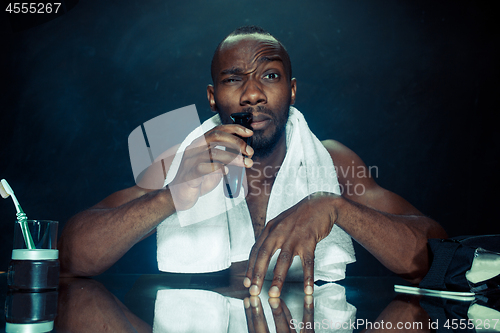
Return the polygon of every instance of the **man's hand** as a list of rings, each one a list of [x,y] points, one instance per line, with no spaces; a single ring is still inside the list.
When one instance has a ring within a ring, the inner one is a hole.
[[[176,210],[186,210],[194,206],[199,197],[211,191],[218,185],[222,178],[228,171],[226,165],[229,164],[249,168],[254,164],[251,158],[254,152],[252,148],[236,135],[243,137],[250,137],[254,132],[240,125],[232,125],[220,125],[209,131],[202,137],[198,138],[189,146],[185,150],[182,161],[177,174],[174,180],[169,185],[175,205]],[[218,146],[226,147],[226,150],[214,148]],[[246,157],[241,154],[235,154],[234,151],[241,151]]]
[[[249,287],[250,295],[259,295],[261,290],[271,257],[277,250],[281,249],[274,271],[274,276],[269,293],[269,297],[279,297],[288,271],[295,256],[300,256],[302,262],[304,277],[304,292],[309,295],[313,293],[314,275],[314,254],[317,243],[328,236],[337,218],[337,213],[331,204],[332,197],[341,197],[335,194],[318,192],[304,199],[269,222],[252,248],[244,281],[245,287]]]

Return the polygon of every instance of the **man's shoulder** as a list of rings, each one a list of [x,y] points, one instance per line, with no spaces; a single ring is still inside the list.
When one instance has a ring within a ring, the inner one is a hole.
[[[351,150],[347,147],[338,141],[331,139],[326,140],[320,141],[327,150],[332,158],[335,164],[344,164],[341,162],[347,162],[351,163],[352,160],[356,159],[357,155]]]
[[[330,152],[330,151],[334,151],[340,149],[343,145],[338,141],[332,139],[322,140],[321,142],[326,149]]]
[[[323,140],[322,143],[329,153],[331,157],[336,168],[340,170],[365,170],[366,166],[362,159],[353,151],[349,148],[343,144],[335,140]],[[350,181],[354,181],[354,179],[350,179],[346,172],[341,175],[339,173],[339,178],[342,178],[342,175]]]

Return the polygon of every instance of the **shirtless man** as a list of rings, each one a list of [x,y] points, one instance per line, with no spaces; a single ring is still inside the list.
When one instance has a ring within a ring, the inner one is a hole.
[[[254,27],[246,27],[231,34],[219,45],[212,62],[213,85],[208,85],[207,94],[211,109],[219,114],[223,124],[205,133],[207,145],[184,157],[178,173],[172,183],[176,184],[174,194],[169,186],[156,190],[149,190],[136,186],[114,193],[96,205],[76,215],[66,224],[59,243],[61,268],[63,275],[90,276],[100,274],[110,267],[135,244],[155,231],[156,226],[178,210],[190,209],[200,196],[212,190],[221,180],[226,164],[230,163],[246,167],[247,178],[252,178],[252,185],[248,190],[247,202],[254,229],[256,242],[248,259],[244,282],[252,296],[260,293],[270,257],[277,249],[281,249],[274,271],[274,277],[268,293],[272,297],[278,297],[293,257],[300,256],[304,274],[304,292],[312,295],[314,280],[314,252],[317,243],[328,235],[335,223],[377,258],[387,268],[411,282],[419,282],[429,269],[427,238],[445,238],[446,234],[439,224],[425,216],[401,197],[378,186],[371,177],[355,177],[351,174],[338,173],[340,186],[364,186],[362,194],[346,190],[341,196],[330,193],[314,193],[264,225],[270,191],[266,187],[273,182],[263,170],[267,166],[277,170],[282,163],[286,153],[284,130],[290,105],[294,103],[297,89],[296,80],[291,77],[291,65],[287,52],[279,41],[261,29]],[[362,160],[348,148],[332,139],[323,142],[337,168],[367,168]],[[231,122],[230,114],[250,110],[253,115],[253,132]],[[214,149],[210,150],[211,160],[204,158],[211,143],[237,147],[248,157],[236,157],[230,152]],[[238,137],[253,137],[252,148]],[[176,195],[175,206],[171,195]],[[213,170],[223,171],[214,175]]]

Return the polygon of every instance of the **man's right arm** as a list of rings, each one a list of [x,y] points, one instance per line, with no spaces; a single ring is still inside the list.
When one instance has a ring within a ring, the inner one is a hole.
[[[140,184],[153,184],[161,189],[148,190],[143,187],[135,186],[114,193],[96,205],[76,215],[66,223],[58,244],[62,276],[94,276],[102,273],[110,267],[138,242],[153,233],[158,224],[178,210],[187,210],[195,204],[199,197],[213,190],[221,180],[223,173],[227,172],[225,165],[230,164],[248,168],[252,166],[253,160],[227,151],[212,148],[216,146],[224,146],[244,152],[249,158],[253,153],[253,149],[247,145],[245,141],[235,135],[247,138],[254,133],[240,125],[220,125],[196,140],[186,149],[174,180],[166,187],[162,188],[164,179],[163,171],[159,177],[155,166],[164,165],[168,171],[173,158],[173,153],[166,152],[162,163],[158,162],[150,167]],[[177,147],[172,147],[173,152],[177,151]]]
[[[100,274],[111,266],[139,241],[153,233],[157,225],[167,217],[174,213],[175,209],[170,191],[168,187],[152,191],[146,190],[134,185],[133,187],[116,192],[106,198],[96,205],[76,215],[66,223],[58,245],[60,253],[61,276],[91,276]]]

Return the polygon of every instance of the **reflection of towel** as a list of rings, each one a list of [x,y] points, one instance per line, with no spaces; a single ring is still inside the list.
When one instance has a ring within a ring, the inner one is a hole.
[[[215,292],[203,290],[181,289],[167,289],[157,291],[154,314],[153,332],[157,333],[172,332],[248,332],[246,315],[242,300],[223,296]],[[316,333],[323,330],[331,333],[335,328],[335,332],[352,332],[352,330],[342,330],[342,324],[348,328],[350,322],[355,321],[356,308],[350,304],[346,300],[344,287],[333,283],[328,283],[321,286],[315,286],[314,299],[314,322],[321,324],[320,330],[316,327]],[[288,290],[282,299],[289,310],[293,319],[292,324],[298,327],[303,319],[304,296],[302,284],[298,284],[294,290]],[[262,293],[260,297],[265,319],[270,332],[276,332],[272,311],[268,302],[267,293]],[[267,291],[269,286],[265,286]]]
[[[234,262],[247,260],[252,246],[255,242],[253,229],[248,208],[242,194],[237,199],[228,199],[224,196],[221,182],[217,188],[200,198],[193,208],[183,212],[179,212],[169,217],[157,227],[157,250],[158,266],[161,271],[193,273],[215,271],[227,268]],[[267,209],[266,223],[310,194],[319,191],[340,194],[338,179],[332,160],[328,152],[310,130],[302,114],[292,106],[286,128],[287,153],[273,185]],[[329,236],[318,243],[315,254],[315,280],[335,281],[344,278],[346,264],[355,261],[351,238],[335,224]],[[192,132],[181,145],[177,154],[167,175],[166,184],[173,179],[179,167],[183,151],[192,141],[203,133],[221,123],[218,115],[204,122],[200,128]],[[287,279],[302,279],[303,274],[300,258],[295,257]],[[278,255],[279,251],[271,259],[268,274],[271,274]]]
[[[227,299],[223,296],[214,292],[202,290],[178,289],[158,290],[155,305],[155,312],[154,317],[153,332],[228,332],[230,305]]]

